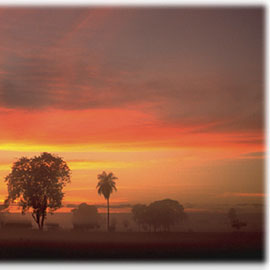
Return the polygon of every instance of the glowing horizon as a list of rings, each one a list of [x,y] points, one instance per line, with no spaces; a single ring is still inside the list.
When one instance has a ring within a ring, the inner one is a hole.
[[[0,15],[0,31],[2,43],[0,49],[0,165],[0,202],[7,196],[7,187],[3,180],[9,172],[14,161],[23,156],[31,157],[46,151],[61,156],[72,170],[71,183],[64,188],[64,203],[101,203],[105,200],[96,193],[97,175],[103,171],[112,171],[118,178],[117,183],[118,191],[111,195],[111,202],[146,203],[165,198],[175,199],[182,203],[252,203],[264,201],[264,167],[265,151],[263,73],[263,12],[261,8],[245,9],[218,9],[166,8],[162,9],[96,8],[58,9],[40,8],[2,8]]]

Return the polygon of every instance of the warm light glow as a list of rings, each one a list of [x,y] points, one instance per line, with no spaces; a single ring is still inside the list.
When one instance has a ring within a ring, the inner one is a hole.
[[[4,179],[11,172],[12,164],[22,156],[31,157],[46,152],[58,155],[66,161],[72,172],[71,183],[64,187],[64,206],[68,201],[77,204],[84,202],[96,204],[105,203],[104,198],[96,193],[97,175],[103,171],[112,172],[118,177],[116,184],[118,191],[111,195],[111,203],[146,203],[165,198],[175,199],[182,203],[250,203],[261,202],[264,197],[264,176],[265,142],[263,122],[264,95],[263,90],[263,30],[261,16],[254,11],[242,11],[234,14],[229,11],[191,11],[161,9],[143,12],[138,9],[92,9],[61,9],[52,11],[45,9],[1,9],[0,87],[0,200],[7,198],[7,186]],[[225,24],[222,20],[229,16]]]

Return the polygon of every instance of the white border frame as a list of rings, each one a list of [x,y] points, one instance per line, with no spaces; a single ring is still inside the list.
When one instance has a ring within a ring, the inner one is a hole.
[[[269,170],[270,166],[269,153],[269,120],[270,112],[269,103],[270,99],[269,90],[269,62],[269,55],[268,51],[269,45],[269,3],[265,0],[259,0],[255,1],[249,0],[236,0],[238,1],[230,0],[222,1],[212,0],[204,1],[192,0],[186,1],[176,0],[122,0],[118,1],[110,0],[94,0],[92,1],[86,0],[5,0],[0,0],[0,7],[25,6],[23,7],[36,6],[42,7],[47,6],[133,6],[174,6],[198,6],[196,7],[211,6],[219,7],[226,6],[261,6],[265,7],[265,41],[264,45],[265,51],[265,99],[265,142],[266,150],[265,173],[265,193],[266,191],[265,210],[266,246],[266,259],[265,263],[234,263],[226,262],[216,263],[207,262],[183,263],[171,262],[173,263],[147,262],[138,263],[130,262],[114,263],[111,261],[107,263],[98,263],[94,262],[78,263],[65,262],[53,263],[42,261],[35,263],[0,263],[1,269],[11,269],[40,270],[48,270],[48,267],[60,270],[74,269],[74,267],[87,270],[91,267],[95,269],[126,270],[131,270],[140,269],[145,267],[153,269],[162,269],[167,268],[179,270],[179,266],[183,269],[197,269],[197,267],[201,270],[213,270],[217,268],[221,270],[230,268],[239,270],[243,269],[248,270],[257,270],[268,269],[270,265],[269,258],[269,245],[270,241],[269,232],[270,221],[269,216]]]

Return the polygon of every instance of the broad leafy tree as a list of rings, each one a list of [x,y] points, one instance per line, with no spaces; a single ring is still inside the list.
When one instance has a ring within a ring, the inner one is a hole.
[[[133,215],[134,221],[138,224],[139,232],[142,225],[143,226],[147,224],[147,219],[146,217],[148,208],[147,207],[145,204],[137,204],[133,206],[131,211]]]
[[[108,175],[104,170],[103,173],[98,175],[97,177],[98,179],[99,180],[96,188],[98,189],[98,193],[99,195],[103,195],[104,197],[107,201],[107,229],[109,232],[110,228],[109,207],[109,200],[110,196],[113,191],[117,191],[116,184],[114,180],[118,179],[111,171]]]
[[[101,219],[100,215],[98,212],[97,207],[93,205],[89,205],[85,203],[81,203],[78,207],[72,210],[73,216],[73,225],[74,229],[85,230],[97,228],[99,228],[99,224]]]
[[[169,199],[163,199],[165,200],[156,201],[152,203],[148,206],[147,216],[148,220],[153,227],[155,232],[158,229],[166,231],[169,231],[171,226],[172,226],[179,222],[180,220],[185,218],[185,215],[183,206],[177,201]]]
[[[185,219],[186,217],[183,206],[177,201],[169,199],[163,199],[165,200],[156,201],[147,206],[140,204],[134,205],[132,209],[133,216],[138,225],[143,225],[143,226],[147,225],[149,229],[153,228],[154,231],[160,230],[161,231],[169,231],[171,227],[177,223],[182,219]]]
[[[40,230],[42,231],[48,208],[51,213],[62,206],[61,205],[64,194],[62,190],[65,185],[70,182],[70,170],[66,162],[60,157],[45,152],[40,155],[32,158],[23,157],[21,158],[13,164],[11,173],[5,178],[8,186],[8,196],[6,203],[8,204],[16,200],[22,208],[23,215],[26,211],[31,210],[33,218],[37,224]]]

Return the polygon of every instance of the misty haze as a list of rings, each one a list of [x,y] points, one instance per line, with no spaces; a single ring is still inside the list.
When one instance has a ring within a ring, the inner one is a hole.
[[[264,184],[266,151],[264,129],[264,21],[265,11],[263,6],[221,7],[98,7],[0,7],[0,201],[0,261],[43,260],[150,260],[262,262],[265,258],[265,201],[266,193]]]

